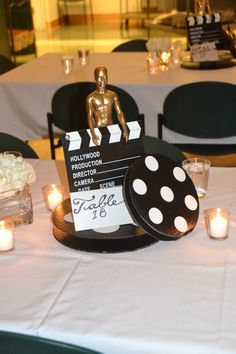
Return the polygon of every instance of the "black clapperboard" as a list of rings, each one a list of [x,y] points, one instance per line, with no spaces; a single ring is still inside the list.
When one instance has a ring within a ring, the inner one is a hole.
[[[216,13],[211,15],[207,14],[203,16],[188,16],[186,20],[187,22],[188,39],[193,56],[196,55],[198,59],[202,57],[202,61],[207,60],[218,60],[217,50],[224,49],[224,43],[222,34],[221,19],[221,15],[218,13]],[[199,61],[193,59],[193,61]]]
[[[138,158],[143,155],[143,143],[141,138],[143,134],[143,126],[142,121],[127,122],[129,134],[127,143],[123,138],[123,132],[122,128],[118,123],[101,128],[95,128],[95,133],[99,138],[99,145],[94,144],[91,133],[89,129],[70,132],[63,135],[62,140],[68,177],[73,218],[76,231],[128,224],[133,222],[124,202],[122,188],[125,174],[130,165]]]

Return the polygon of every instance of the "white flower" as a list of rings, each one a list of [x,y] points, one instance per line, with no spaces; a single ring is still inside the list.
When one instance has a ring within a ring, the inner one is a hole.
[[[22,189],[26,183],[29,183],[35,180],[35,172],[32,166],[20,156],[16,157],[14,154],[0,153],[0,193],[14,190],[18,189]],[[3,194],[2,197],[6,197]]]
[[[150,52],[167,51],[169,51],[171,47],[171,39],[168,37],[163,37],[159,38],[155,38],[148,40],[148,42],[146,44],[147,50]]]

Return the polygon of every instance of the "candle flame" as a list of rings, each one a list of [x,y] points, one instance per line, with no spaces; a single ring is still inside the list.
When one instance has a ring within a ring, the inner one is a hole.
[[[1,220],[0,223],[0,227],[1,229],[5,227],[6,224],[4,220]]]

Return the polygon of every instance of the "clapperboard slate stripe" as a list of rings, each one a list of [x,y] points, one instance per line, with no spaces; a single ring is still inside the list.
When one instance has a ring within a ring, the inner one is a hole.
[[[218,13],[210,15],[208,14],[204,16],[188,16],[186,20],[187,21],[188,39],[191,46],[196,44],[200,44],[208,42],[214,42],[217,49],[224,49],[224,45],[223,41],[221,23],[221,15]]]
[[[115,187],[123,184],[124,176],[128,167],[139,157],[143,154],[143,146],[142,142],[143,128],[142,121],[127,122],[129,133],[129,138],[127,142],[123,139],[123,131],[120,125],[116,124],[94,130],[100,141],[98,146],[94,144],[89,129],[66,133],[62,138],[66,165],[70,190],[71,193],[79,191]]]

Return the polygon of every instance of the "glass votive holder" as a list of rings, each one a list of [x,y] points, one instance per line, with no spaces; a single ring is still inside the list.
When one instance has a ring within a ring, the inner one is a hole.
[[[228,236],[229,229],[230,213],[227,209],[217,208],[209,208],[211,209],[206,209],[204,212],[205,223],[208,235],[210,238],[218,240],[223,240],[227,238]]]
[[[78,56],[79,62],[81,65],[85,65],[88,64],[90,51],[88,48],[79,48],[78,51]]]
[[[14,249],[14,223],[11,222],[6,220],[1,220],[0,223],[0,252],[6,252],[11,250]]]
[[[165,65],[168,66],[170,62],[171,52],[169,51],[160,51],[159,55],[160,57],[161,65]]]
[[[61,62],[63,66],[64,73],[67,74],[71,73],[73,69],[74,63],[74,57],[71,55],[65,55],[61,57]]]
[[[192,180],[194,185],[197,192],[198,197],[201,198],[205,197],[207,193],[208,182],[209,176],[209,171],[211,163],[209,160],[201,158],[190,158],[183,161],[182,164],[183,169],[185,170]]]
[[[46,205],[48,210],[52,210],[56,208],[59,204],[61,204],[64,199],[64,186],[60,184],[49,184],[44,186],[43,187],[43,192],[45,203]]]

